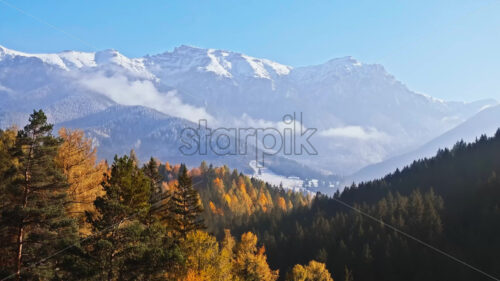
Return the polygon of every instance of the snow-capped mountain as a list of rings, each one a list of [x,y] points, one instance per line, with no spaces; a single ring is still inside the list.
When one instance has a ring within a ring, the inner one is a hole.
[[[112,49],[93,53],[70,51],[53,54],[29,54],[0,47],[0,126],[5,127],[13,123],[22,124],[34,108],[42,108],[47,112],[52,122],[63,124],[77,124],[88,129],[87,119],[118,105],[146,107],[180,120],[196,123],[201,119],[208,120],[208,127],[236,127],[281,128],[283,115],[296,113],[303,116],[302,125],[306,128],[315,128],[319,131],[310,139],[319,155],[290,155],[286,157],[328,173],[349,174],[363,167],[416,148],[461,123],[487,106],[497,104],[492,99],[470,103],[444,101],[413,92],[391,75],[380,65],[362,63],[351,57],[334,59],[320,65],[294,68],[271,61],[229,51],[180,46],[172,51],[140,58],[129,58]],[[158,147],[157,156],[178,157],[173,151]],[[99,150],[112,152],[115,147],[101,142]],[[141,139],[147,136],[136,136]]]

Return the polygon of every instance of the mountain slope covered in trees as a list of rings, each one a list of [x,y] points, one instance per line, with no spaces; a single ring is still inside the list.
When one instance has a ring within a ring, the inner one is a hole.
[[[116,156],[112,164],[96,161],[96,152],[81,131],[61,130],[60,137],[54,137],[43,111],[35,111],[25,129],[0,131],[0,227],[0,277],[22,280],[331,280],[331,274],[338,280],[491,280],[487,275],[499,276],[500,228],[497,222],[500,216],[500,130],[492,137],[482,136],[473,143],[458,142],[453,148],[440,150],[435,157],[420,160],[379,180],[354,185],[331,197],[286,191],[248,177],[226,166],[214,167],[203,162],[200,166],[189,170],[185,166],[159,162],[153,158],[141,166],[134,151],[122,157]]]
[[[334,198],[316,196],[311,205],[282,215],[264,215],[251,224],[234,231],[250,230],[262,237],[268,251],[270,265],[284,271],[289,269],[296,263],[303,263],[312,258],[326,263],[327,267],[339,279],[348,267],[356,280],[492,280],[483,274],[462,264],[399,232],[394,231],[393,227],[472,266],[493,276],[500,276],[500,227],[498,223],[500,214],[500,130],[492,137],[483,136],[472,143],[459,142],[451,149],[440,150],[435,157],[420,160],[379,180],[366,182],[346,188],[342,193],[337,193]],[[345,204],[356,209],[347,208]]]
[[[256,181],[226,167],[214,168],[203,163],[200,167],[188,171],[185,165],[160,164],[153,159],[141,167],[134,151],[122,157],[115,156],[112,165],[96,161],[96,152],[81,131],[61,129],[58,138],[52,134],[52,127],[43,111],[35,111],[30,117],[29,124],[19,131],[13,128],[0,132],[0,279],[5,280],[192,280],[277,280],[280,270],[274,270],[268,265],[264,247],[253,232],[245,232],[238,241],[224,227],[243,224],[250,214],[264,214],[274,210],[285,213],[296,207],[309,204],[310,197],[273,188],[260,181]],[[298,265],[286,275],[291,280],[301,280],[302,276],[321,276],[322,280],[333,280],[324,264],[312,261],[306,266]],[[204,230],[218,234],[219,239]]]

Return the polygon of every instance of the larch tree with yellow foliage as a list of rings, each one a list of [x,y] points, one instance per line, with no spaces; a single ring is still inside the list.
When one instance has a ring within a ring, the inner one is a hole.
[[[15,145],[17,132],[15,128],[4,130],[0,130],[0,198],[0,211],[9,203],[6,189],[11,181],[13,180],[12,175],[8,173],[14,165],[14,168],[18,162],[11,152]],[[7,251],[10,246],[15,241],[16,235],[11,232],[1,230],[0,233],[0,264],[2,268],[12,267],[13,260]],[[4,219],[1,212],[0,215],[0,224]]]
[[[102,184],[107,168],[104,162],[97,163],[96,149],[92,147],[92,143],[90,139],[85,138],[83,131],[61,128],[58,135],[62,138],[63,142],[59,148],[55,161],[57,166],[61,168],[70,186],[67,192],[69,202],[67,210],[71,217],[75,218],[79,222],[80,229],[84,228],[85,216],[85,211],[94,211],[93,201],[99,196],[103,194]]]
[[[196,230],[188,233],[185,239],[180,243],[180,247],[185,260],[183,266],[172,276],[174,280],[226,281],[273,281],[278,279],[278,271],[272,271],[267,263],[264,248],[265,247],[257,248],[257,236],[250,232],[244,234],[238,244],[231,235],[229,230],[225,230],[225,236],[222,242],[219,244],[214,236],[200,230]]]
[[[181,275],[186,275],[185,280],[220,280],[218,266],[220,258],[219,251],[219,246],[216,238],[203,231],[198,230],[187,233],[185,240],[181,244],[181,250],[185,257],[185,266],[184,270],[181,270]]]
[[[0,178],[0,200],[0,207],[7,202],[3,197],[5,196],[4,188],[6,187],[6,183],[10,180],[5,173],[10,169],[12,165],[15,165],[16,159],[11,155],[11,151],[15,144],[17,132],[17,130],[13,128],[5,131],[0,130],[0,175],[6,175],[5,178]]]
[[[219,276],[219,281],[232,281],[237,280],[233,273],[234,258],[235,258],[234,252],[236,244],[235,240],[228,229],[224,230],[225,235],[220,247],[218,268]]]
[[[299,264],[294,266],[291,273],[286,280],[290,281],[334,281],[330,273],[326,268],[325,264],[311,260],[308,265],[304,266]]]
[[[279,275],[279,270],[272,271],[267,263],[267,258],[265,254],[265,247],[257,248],[257,236],[250,232],[242,234],[241,240],[236,247],[236,253],[233,270],[236,276],[239,280],[252,281],[273,281],[278,279]]]

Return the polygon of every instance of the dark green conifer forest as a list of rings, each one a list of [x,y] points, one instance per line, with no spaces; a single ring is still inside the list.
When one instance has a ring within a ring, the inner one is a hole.
[[[353,185],[331,198],[320,195],[315,197],[310,206],[295,209],[284,215],[265,215],[234,233],[251,230],[261,237],[267,248],[270,265],[287,272],[294,264],[313,259],[324,262],[337,279],[344,280],[346,267],[356,280],[492,280],[491,278],[404,235],[393,230],[391,226],[494,277],[500,276],[500,192],[500,130],[492,137],[482,136],[473,143],[458,142],[451,150],[446,149],[438,151],[435,157],[416,161],[411,165],[377,180]],[[351,210],[345,205],[353,207],[366,214]]]

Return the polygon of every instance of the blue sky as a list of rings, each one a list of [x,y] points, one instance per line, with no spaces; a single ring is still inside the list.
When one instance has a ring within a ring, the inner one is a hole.
[[[111,48],[116,49],[128,56],[139,56],[171,50],[176,46],[186,44],[202,47],[232,50],[294,66],[317,64],[333,58],[350,55],[364,62],[383,64],[387,70],[413,90],[446,99],[468,101],[490,97],[500,99],[500,0],[408,1],[316,1],[281,0],[263,1],[188,1],[72,1],[52,1],[0,0],[0,45],[13,49],[29,52],[55,52],[71,49],[90,51]],[[13,6],[59,29],[54,29],[8,5]]]

